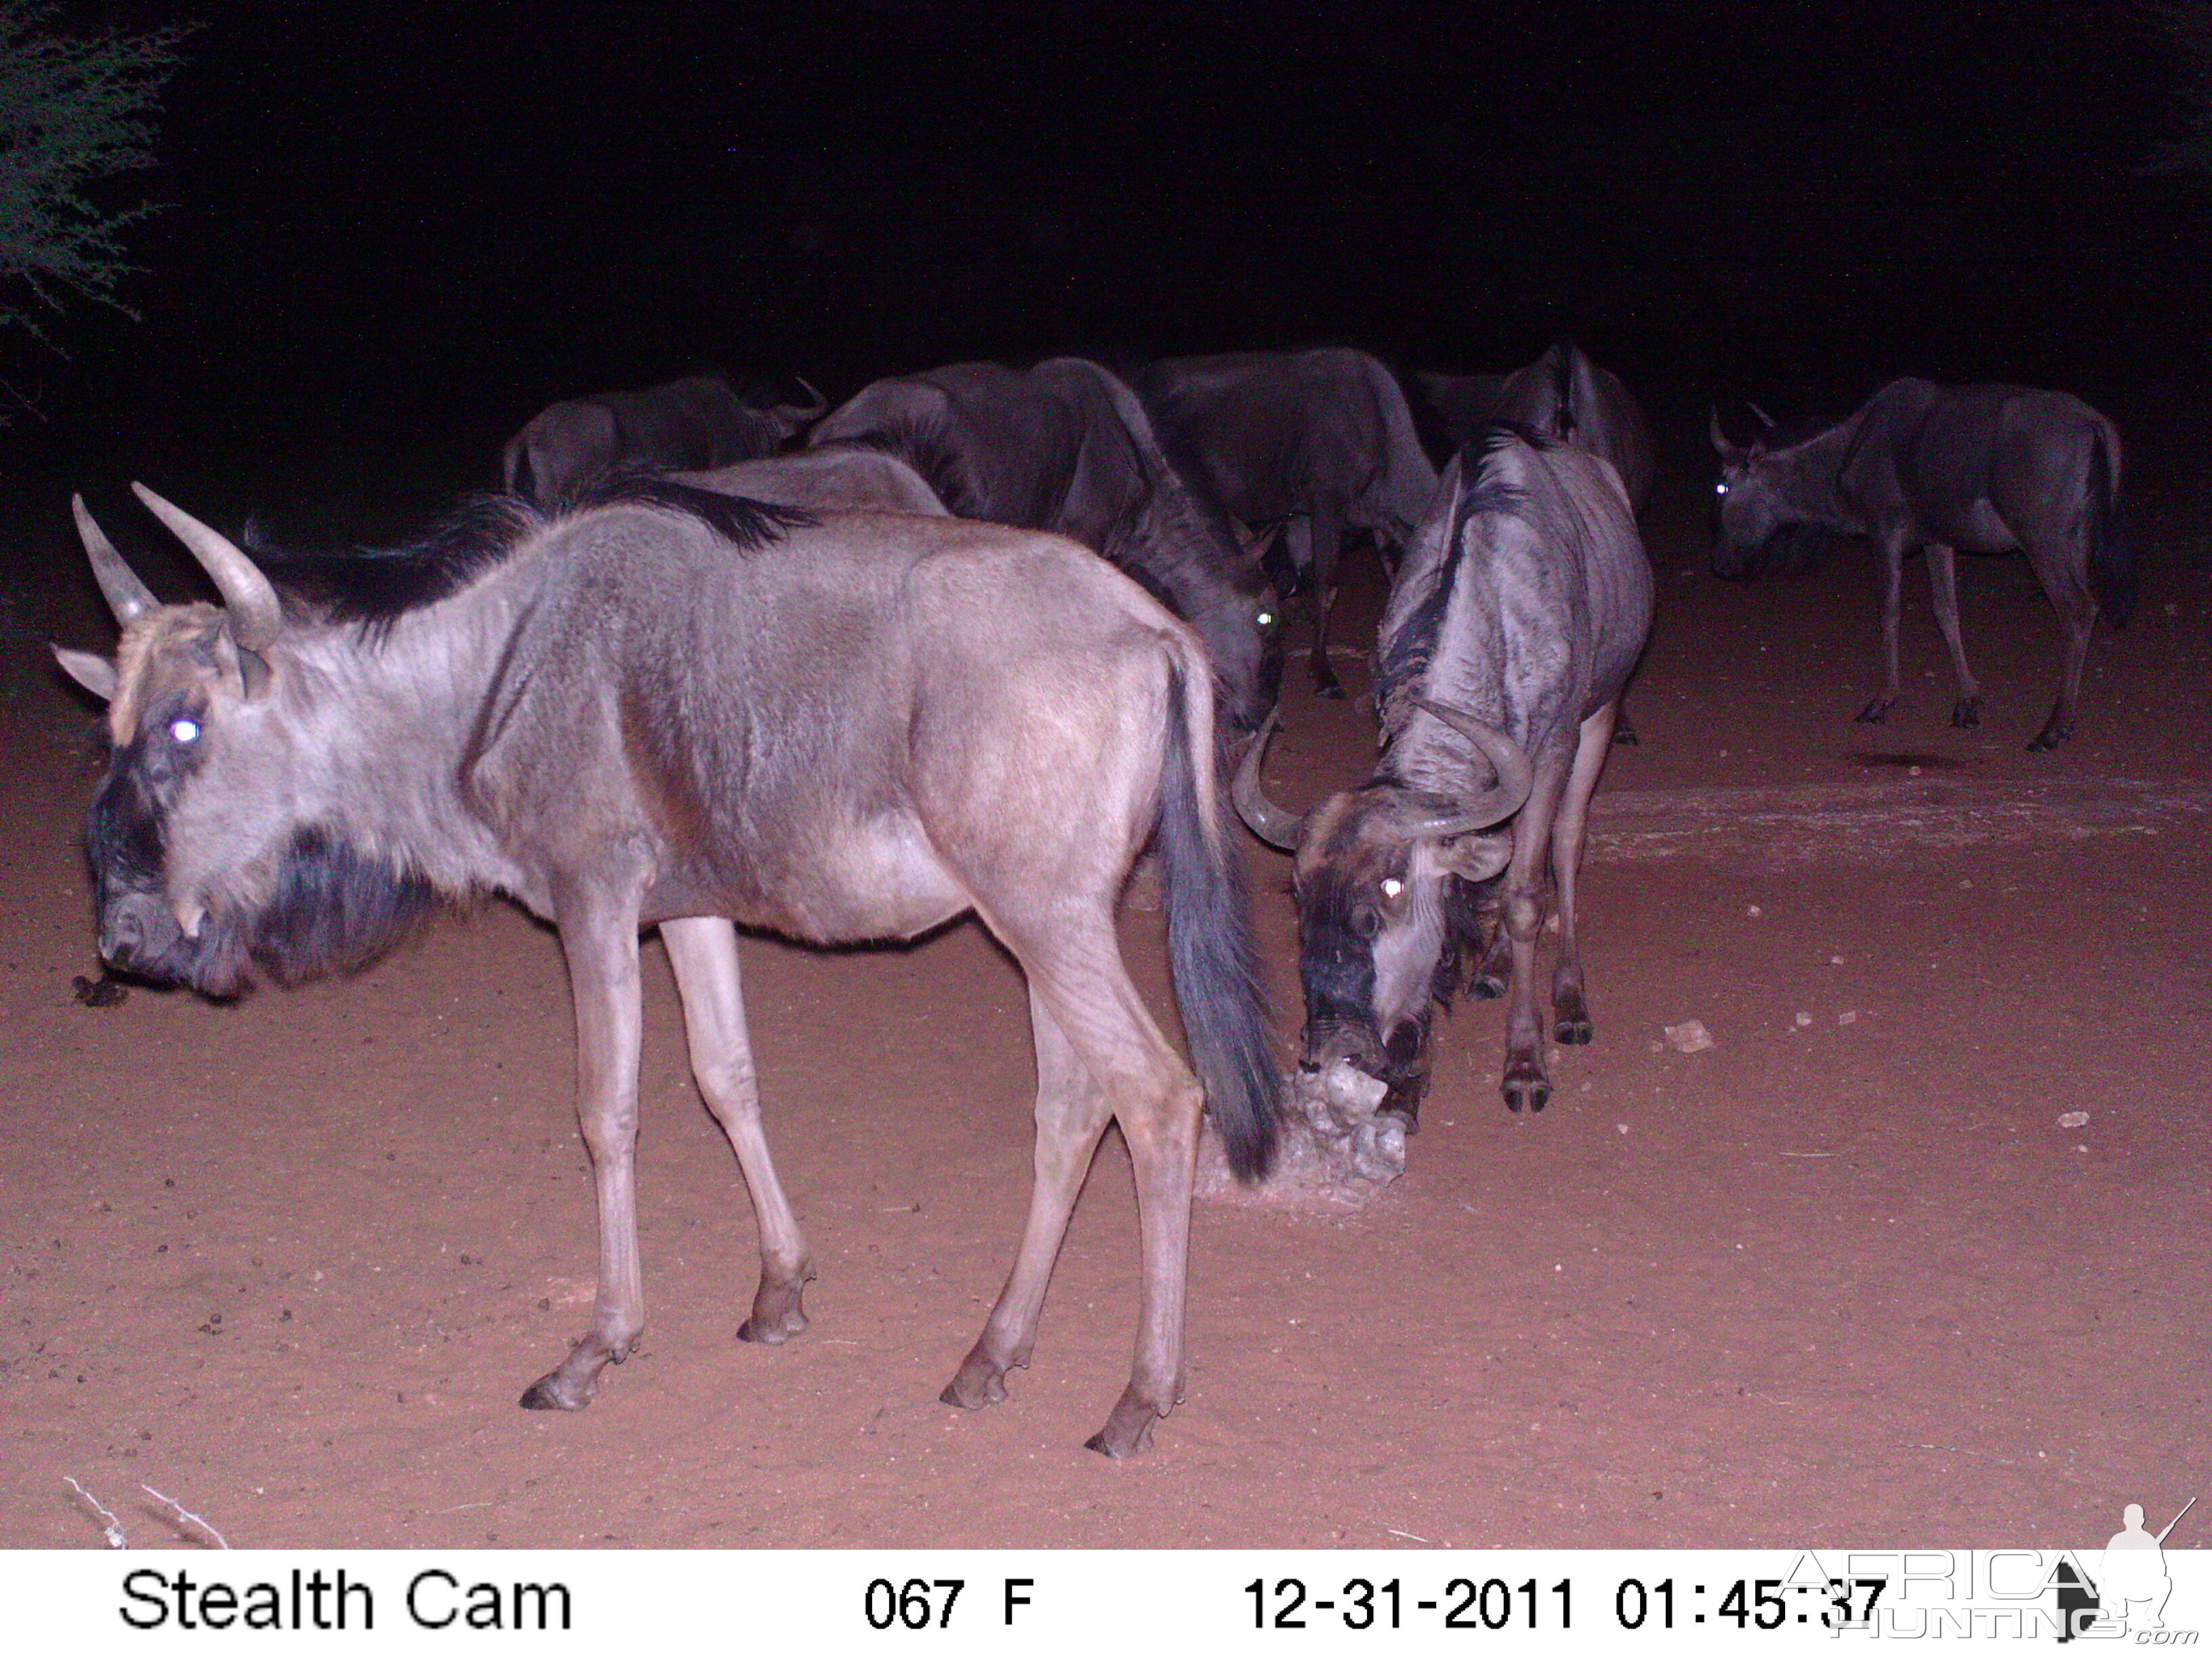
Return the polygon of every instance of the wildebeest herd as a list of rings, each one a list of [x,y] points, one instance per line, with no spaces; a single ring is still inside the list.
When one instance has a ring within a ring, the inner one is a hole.
[[[218,997],[366,966],[436,906],[501,893],[556,926],[568,961],[579,1039],[579,1113],[595,1177],[601,1254],[591,1328],[521,1403],[578,1409],[639,1340],[644,1308],[633,1178],[641,1041],[640,930],[659,927],[677,977],[697,1085],[741,1164],[757,1218],[763,1269],[742,1338],[775,1344],[802,1332],[811,1255],[765,1142],[739,981],[738,925],[821,945],[909,939],[972,910],[1018,962],[1028,985],[1037,1073],[1034,1188],[1006,1285],[942,1397],[968,1408],[1004,1397],[1004,1372],[1029,1363],[1048,1280],[1091,1156],[1109,1118],[1127,1139],[1138,1188],[1142,1272],[1134,1369],[1092,1448],[1129,1455],[1182,1397],[1187,1240],[1203,1114],[1239,1177],[1264,1178],[1284,1134],[1364,1120],[1403,1135],[1419,1122],[1434,1012],[1461,991],[1508,1000],[1503,1097],[1513,1110],[1546,1106],[1547,1042],[1586,1043],[1594,1030],[1577,926],[1577,880],[1591,800],[1652,616],[1653,580],[1635,521],[1655,471],[1651,429],[1622,382],[1565,342],[1514,374],[1411,378],[1349,349],[1178,358],[1119,374],[1089,360],[960,364],[876,380],[842,404],[744,396],[716,377],[561,402],[505,446],[505,484],[410,545],[372,554],[255,553],[141,487],[137,494],[204,567],[222,603],[159,604],[77,501],[80,536],[123,636],[114,658],[57,648],[63,667],[106,704],[111,759],[87,832],[102,958],[121,973]],[[1887,690],[1859,718],[1879,720],[1897,697],[1898,562],[1921,544],[1961,688],[1954,723],[1979,718],[1956,622],[1954,549],[2024,548],[2068,629],[2063,691],[2036,749],[2070,734],[2091,623],[2129,602],[2112,424],[2063,393],[1899,381],[1833,428],[1733,445],[1718,424],[1721,574],[1753,574],[1804,526],[1872,537],[1886,563]],[[1309,596],[1316,689],[1340,696],[1328,642],[1340,558],[1366,545],[1391,573],[1372,677],[1381,742],[1374,769],[1300,813],[1269,800],[1260,771],[1279,714],[1285,599]],[[1279,1071],[1227,806],[1267,843],[1291,853],[1306,1016],[1298,1065]],[[1122,961],[1114,918],[1133,865],[1156,859],[1188,1067],[1138,995]],[[1537,1012],[1537,944],[1557,914],[1549,1028]]]

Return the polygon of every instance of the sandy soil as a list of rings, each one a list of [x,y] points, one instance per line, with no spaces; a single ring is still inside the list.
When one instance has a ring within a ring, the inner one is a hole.
[[[2127,1501],[2166,1516],[2212,1482],[2212,1044],[2206,1043],[2210,589],[2172,557],[2153,567],[2137,625],[2098,638],[2080,738],[2052,757],[2027,755],[2056,680],[2057,629],[2019,561],[1975,561],[1965,573],[1967,641],[1989,695],[1984,730],[1954,732],[1923,577],[1908,573],[1909,699],[1884,729],[1848,723],[1875,679],[1871,574],[1854,558],[1779,588],[1724,587],[1698,571],[1698,477],[1682,479],[1653,531],[1663,621],[1632,704],[1644,744],[1615,752],[1584,905],[1596,1044],[1559,1057],[1553,1108],[1521,1120],[1499,1103],[1498,1006],[1469,1005],[1442,1027],[1437,1088],[1404,1178],[1365,1210],[1332,1217],[1208,1203],[1194,1220],[1188,1398],[1144,1457],[1118,1466],[1081,1449],[1125,1379],[1134,1316],[1135,1227],[1126,1155],[1109,1138],[1060,1264],[1036,1358],[1003,1405],[971,1416],[936,1401],[1004,1275],[1027,1189],[1029,1042],[1016,972],[972,924],[909,950],[821,955],[756,940],[746,963],[771,1135],[820,1267],[805,1338],[779,1351],[732,1340],[754,1281],[752,1227],[736,1165],[690,1086],[666,966],[649,951],[641,1198],[651,1312],[644,1347],[580,1415],[524,1413],[514,1400],[586,1322],[594,1229],[569,1091],[572,1036],[555,939],[503,907],[444,926],[361,979],[222,1006],[141,991],[108,1009],[71,999],[93,945],[76,829],[97,771],[83,708],[14,641],[0,757],[0,1016],[9,1034],[0,1103],[0,1545],[99,1546],[66,1475],[102,1495],[141,1542],[172,1538],[143,1481],[253,1546],[1663,1546],[2075,1543],[2104,1536]],[[1291,701],[1270,786],[1296,801],[1364,773],[1372,731],[1354,702]],[[1297,1003],[1284,861],[1253,845],[1249,861],[1288,1051]],[[1157,917],[1128,918],[1129,955],[1156,1006],[1167,1006]],[[2179,544],[2185,505],[2137,517],[2147,545]],[[1717,1046],[1683,1055],[1660,1032],[1693,1017]]]

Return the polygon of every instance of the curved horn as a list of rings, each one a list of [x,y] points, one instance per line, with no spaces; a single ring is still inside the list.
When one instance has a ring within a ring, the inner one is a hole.
[[[1260,769],[1266,749],[1279,721],[1279,705],[1270,711],[1258,734],[1246,751],[1232,782],[1231,798],[1240,817],[1256,836],[1279,850],[1296,853],[1300,844],[1306,817],[1285,811],[1267,798],[1260,783]]]
[[[227,538],[136,481],[131,487],[142,501],[186,545],[215,582],[225,603],[237,644],[248,650],[258,650],[271,641],[282,629],[282,606],[274,587],[247,556]]]
[[[1464,804],[1455,798],[1409,790],[1399,791],[1394,804],[1392,823],[1399,832],[1413,840],[1445,840],[1491,826],[1486,823],[1472,822]]]
[[[828,410],[829,404],[826,396],[803,377],[794,376],[795,382],[814,398],[811,405],[789,405],[786,406],[795,417],[802,421],[810,421],[818,417]]]
[[[1711,443],[1717,453],[1725,457],[1734,455],[1739,448],[1728,440],[1718,418],[1717,405],[1711,407],[1709,428]]]
[[[1778,430],[1778,424],[1775,420],[1756,404],[1747,400],[1747,406],[1766,428],[1770,433]]]
[[[157,599],[130,568],[90,515],[81,494],[72,495],[72,510],[96,580],[119,626],[126,626],[142,614],[158,606]]]
[[[1425,826],[1424,834],[1438,839],[1493,825],[1519,811],[1533,787],[1533,767],[1523,751],[1510,738],[1485,726],[1463,711],[1423,697],[1415,699],[1416,704],[1466,738],[1492,764],[1497,781],[1489,791],[1461,802],[1460,815],[1463,822],[1450,819]]]

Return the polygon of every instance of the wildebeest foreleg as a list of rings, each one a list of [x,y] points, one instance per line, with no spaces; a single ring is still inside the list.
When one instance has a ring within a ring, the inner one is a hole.
[[[1959,618],[1955,552],[1950,545],[1932,543],[1927,550],[1932,604],[1937,625],[1950,653],[1960,692],[1952,714],[1951,725],[1960,728],[1977,728],[1980,723],[1981,692],[1967,665]]]
[[[1109,1110],[1108,1102],[1081,1064],[1046,1004],[1031,990],[1030,1003],[1038,1079],[1033,1183],[1029,1213],[1013,1268],[980,1337],[939,1398],[946,1403],[970,1410],[1006,1398],[1003,1373],[1028,1364],[1033,1351],[1036,1326],[1058,1249]]]
[[[581,1409],[593,1397],[604,1367],[627,1357],[642,1328],[643,1296],[635,1218],[634,1159],[641,1025],[636,908],[604,895],[566,895],[556,904],[562,942],[568,962],[578,1032],[579,1117],[593,1168],[600,1242],[598,1288],[592,1326],[560,1366],[529,1387],[520,1403],[528,1409]]]
[[[2040,732],[2029,746],[2031,751],[2046,751],[2072,735],[2081,679],[2098,610],[2096,599],[2076,568],[2030,554],[2046,592],[2057,611],[2066,635],[2063,675],[2058,700]]]
[[[702,917],[665,921],[660,929],[683,1000],[691,1064],[703,1097],[732,1145],[750,1194],[759,1238],[762,1273],[750,1316],[737,1331],[740,1340],[777,1345],[801,1333],[808,1324],[801,1303],[803,1287],[815,1277],[807,1245],[776,1176],[761,1120],[757,1079],[749,1042],[734,927],[720,918]]]
[[[1881,604],[1885,677],[1882,693],[1865,705],[1856,719],[1858,723],[1884,723],[1888,711],[1901,694],[1899,660],[1902,562],[1905,547],[1902,536],[1893,533],[1883,537],[1877,551],[1882,583]]]
[[[1590,800],[1611,744],[1618,702],[1603,707],[1582,722],[1573,764],[1552,831],[1551,856],[1561,932],[1553,988],[1555,1039],[1565,1045],[1589,1043],[1594,1033],[1586,1000],[1577,933],[1577,884]]]
[[[1478,1000],[1495,1000],[1504,996],[1511,975],[1511,938],[1502,920],[1502,911],[1493,902],[1483,915],[1483,950],[1480,962],[1467,981],[1468,994]]]
[[[1329,636],[1333,614],[1338,594],[1340,565],[1344,530],[1343,520],[1336,512],[1324,507],[1304,521],[1310,538],[1314,602],[1316,606],[1316,631],[1311,667],[1316,695],[1341,700],[1346,694],[1329,659]]]
[[[1505,1062],[1500,1091],[1510,1110],[1541,1111],[1549,1100],[1550,1088],[1542,1031],[1537,1012],[1535,958],[1545,916],[1544,881],[1555,818],[1559,810],[1565,768],[1553,758],[1539,762],[1533,791],[1515,821],[1512,859],[1504,876],[1500,924],[1510,952]]]

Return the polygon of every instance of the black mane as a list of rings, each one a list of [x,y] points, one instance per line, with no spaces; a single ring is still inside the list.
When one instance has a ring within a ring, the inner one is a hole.
[[[322,621],[360,625],[373,640],[386,635],[398,617],[459,593],[511,556],[526,540],[565,517],[602,506],[634,504],[684,513],[708,524],[741,551],[750,551],[775,539],[784,529],[817,522],[805,511],[697,489],[653,475],[631,473],[595,477],[542,508],[514,494],[478,494],[465,497],[455,511],[416,540],[392,548],[297,553],[258,544],[249,533],[248,551],[287,599]]]
[[[706,523],[741,552],[752,551],[776,541],[786,529],[817,525],[819,518],[807,510],[706,489],[650,473],[624,473],[595,479],[574,497],[556,502],[551,516],[563,516],[591,508],[617,505],[638,505],[686,514]]]
[[[1499,452],[1516,440],[1540,451],[1558,448],[1558,444],[1516,423],[1492,422],[1459,453],[1460,478],[1443,551],[1426,592],[1391,638],[1378,643],[1374,696],[1386,732],[1397,729],[1393,715],[1398,703],[1424,677],[1455,590],[1463,552],[1463,532],[1469,519],[1478,514],[1520,512],[1525,492],[1501,475]]]
[[[544,515],[519,496],[483,493],[466,497],[456,510],[420,538],[393,548],[303,552],[273,549],[250,537],[246,550],[289,600],[325,621],[360,623],[373,632],[384,633],[398,617],[457,593],[510,556],[517,546],[545,522]]]

